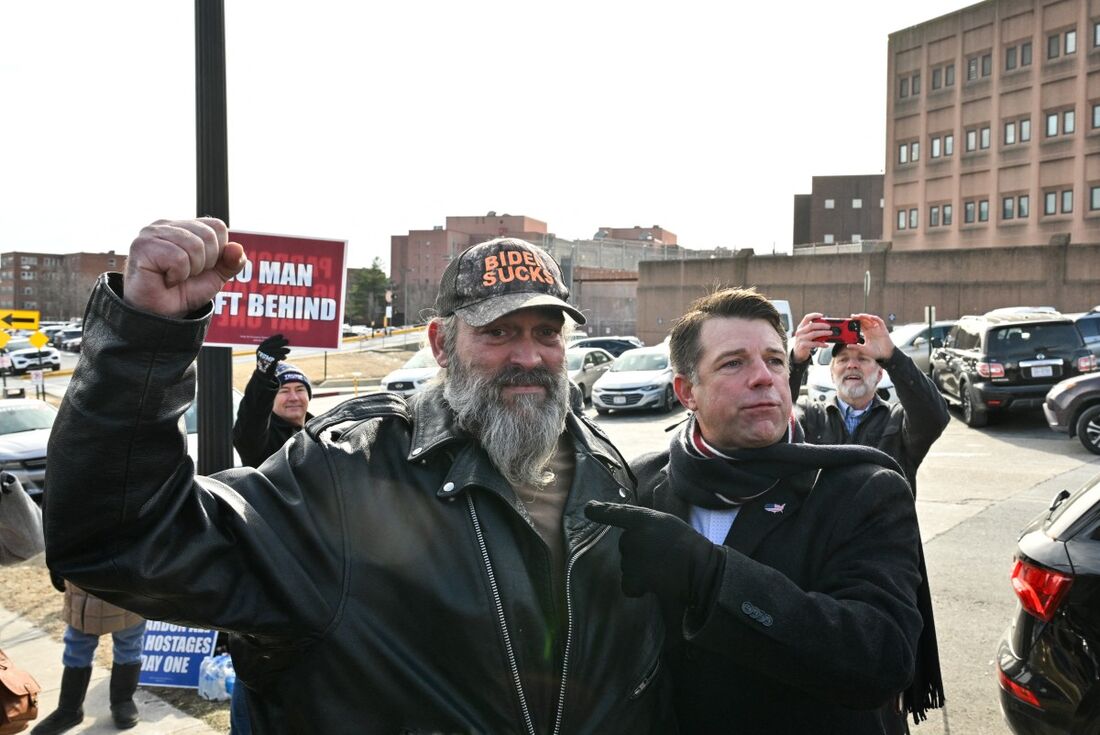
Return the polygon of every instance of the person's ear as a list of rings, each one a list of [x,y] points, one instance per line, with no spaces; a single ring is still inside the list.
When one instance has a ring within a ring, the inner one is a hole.
[[[442,326],[442,321],[438,318],[434,318],[429,323],[427,328],[429,344],[431,348],[435,359],[439,366],[443,368],[447,368],[447,353],[445,349],[445,343]]]
[[[673,389],[681,404],[690,410],[695,411],[697,407],[697,402],[693,394],[694,386],[690,379],[682,374],[676,373],[673,378]]]

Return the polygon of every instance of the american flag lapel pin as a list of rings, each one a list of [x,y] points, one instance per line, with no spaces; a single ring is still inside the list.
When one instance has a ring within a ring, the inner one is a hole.
[[[770,503],[764,506],[764,510],[770,513],[779,514],[783,512],[785,508],[785,503],[781,504],[775,503]]]

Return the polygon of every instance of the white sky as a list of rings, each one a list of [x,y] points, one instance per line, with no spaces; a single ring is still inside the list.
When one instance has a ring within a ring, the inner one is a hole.
[[[389,266],[389,235],[443,224],[447,215],[522,214],[541,219],[561,238],[591,237],[600,226],[660,225],[676,233],[685,247],[755,247],[758,253],[790,250],[794,194],[810,192],[811,176],[883,172],[887,34],[966,6],[965,0],[860,0],[735,3],[572,0],[536,3],[477,0],[373,3],[330,0],[226,0],[231,224],[240,229],[349,240],[349,266],[365,266],[377,255]],[[1,0],[0,22],[0,251],[125,251],[140,227],[156,218],[195,215],[193,2],[185,0]]]

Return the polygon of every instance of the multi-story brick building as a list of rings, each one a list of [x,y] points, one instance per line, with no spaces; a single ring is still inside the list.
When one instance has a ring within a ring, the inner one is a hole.
[[[896,250],[984,247],[1047,244],[1054,235],[1068,234],[1071,242],[1100,242],[1100,2],[1094,0],[990,0],[894,33],[889,36],[885,194],[886,234]]]
[[[96,279],[102,272],[122,270],[126,258],[113,253],[86,253],[58,254],[14,251],[0,254],[0,309],[38,310],[42,320],[62,320],[75,319],[82,316],[88,297]]]
[[[880,240],[883,232],[883,177],[880,173],[871,175],[817,176],[812,177],[811,194],[794,196],[794,232],[793,243],[794,247],[822,244],[859,243],[865,240]]]

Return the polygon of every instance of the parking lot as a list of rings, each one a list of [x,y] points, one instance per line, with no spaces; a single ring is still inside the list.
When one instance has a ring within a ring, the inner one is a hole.
[[[947,700],[946,710],[932,712],[928,720],[912,730],[915,734],[1000,735],[1007,732],[999,711],[994,659],[996,645],[1015,608],[1015,597],[1008,580],[1018,529],[1047,506],[1060,489],[1074,489],[1100,470],[1100,457],[1088,453],[1077,440],[1049,431],[1040,413],[1021,414],[980,429],[968,429],[953,410],[952,421],[923,464],[918,477],[918,509],[934,601]],[[667,446],[669,435],[663,430],[685,414],[681,411],[669,414],[642,413],[602,416],[589,412],[629,458]]]

